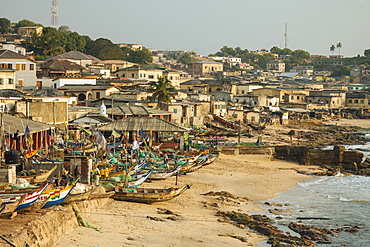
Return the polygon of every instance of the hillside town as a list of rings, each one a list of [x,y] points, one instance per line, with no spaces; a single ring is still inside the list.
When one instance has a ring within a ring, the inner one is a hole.
[[[68,124],[83,124],[95,117],[96,125],[103,125],[115,120],[134,116],[149,117],[155,116],[178,125],[190,127],[204,127],[212,125],[213,116],[221,117],[231,122],[240,123],[244,125],[261,123],[282,124],[290,119],[305,118],[320,118],[336,116],[346,118],[366,118],[370,116],[369,106],[368,77],[369,68],[364,65],[349,66],[349,75],[332,76],[334,70],[344,66],[344,57],[340,55],[324,56],[312,56],[295,65],[289,64],[289,71],[285,62],[292,55],[281,55],[266,51],[257,51],[249,53],[269,53],[273,59],[266,61],[264,68],[255,68],[250,64],[242,62],[241,58],[228,56],[199,56],[190,51],[172,50],[151,50],[152,63],[141,64],[120,60],[103,60],[88,54],[74,50],[54,56],[48,56],[44,61],[37,60],[34,51],[25,49],[22,44],[33,35],[42,33],[43,27],[32,27],[19,27],[16,33],[1,35],[0,68],[1,112],[20,118],[55,126],[62,126]],[[169,100],[152,97],[161,77],[172,89]],[[118,44],[117,46],[136,50],[145,49],[141,44]],[[331,71],[317,70],[324,64],[330,64]],[[190,58],[187,64],[179,62],[185,55]],[[32,127],[30,132],[36,135],[38,130]],[[102,106],[107,108],[103,115],[100,110]],[[18,135],[23,136],[24,131],[20,129]],[[12,134],[17,130],[11,130],[7,135]],[[99,114],[102,118],[96,119]]]
[[[276,47],[253,51],[225,46],[215,53],[204,56],[193,51],[150,49],[141,44],[114,43],[104,38],[92,39],[72,31],[66,26],[56,28],[43,26],[26,19],[12,24],[4,18],[0,18],[0,144],[1,151],[0,184],[0,246],[4,242],[6,246],[74,246],[85,242],[92,246],[104,245],[105,238],[110,238],[111,246],[133,245],[148,246],[148,238],[158,242],[152,246],[214,246],[247,243],[251,246],[265,239],[273,246],[291,242],[296,246],[313,246],[317,243],[331,243],[327,229],[290,223],[291,231],[302,232],[301,237],[293,236],[276,228],[265,215],[250,216],[244,212],[260,211],[261,201],[271,198],[302,180],[316,176],[354,175],[370,176],[370,159],[360,152],[345,150],[344,144],[366,144],[366,139],[359,130],[370,129],[370,124],[362,122],[362,128],[345,121],[356,119],[363,121],[370,117],[370,49],[364,51],[364,56],[349,58],[341,55],[342,43],[328,47],[331,55],[312,55],[307,51]],[[100,228],[86,222],[82,216],[95,211],[100,212],[89,218],[108,229],[103,236],[80,232],[80,225],[100,232]],[[354,224],[330,230],[333,236],[343,232],[357,233],[361,228]],[[166,241],[155,236],[156,231],[176,232],[177,236]],[[269,208],[277,221],[288,215],[280,216],[282,209]],[[187,239],[188,233],[180,235],[184,228],[193,230],[196,237]],[[117,228],[128,227],[123,233],[119,233],[123,240],[116,238]],[[84,239],[68,234],[75,229]],[[151,206],[159,201],[164,207]],[[137,202],[149,204],[137,207]],[[334,145],[331,149],[320,148]],[[196,223],[199,218],[205,222]],[[186,237],[186,244],[180,242]]]

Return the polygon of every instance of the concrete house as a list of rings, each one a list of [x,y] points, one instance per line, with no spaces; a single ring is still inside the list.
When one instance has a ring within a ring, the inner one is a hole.
[[[222,71],[223,71],[223,64],[218,62],[212,61],[198,61],[196,62],[190,63],[188,66],[188,73],[194,76],[211,76],[217,74],[217,72]]]
[[[36,62],[30,58],[21,54],[8,50],[0,50],[0,68],[4,68],[16,70],[14,83],[24,87],[32,86],[36,86]]]
[[[71,52],[64,53],[60,55],[48,58],[48,60],[53,59],[51,60],[60,59],[66,59],[70,61],[80,65],[86,68],[90,65],[93,65],[97,63],[101,63],[102,62],[101,60],[90,55],[87,55],[78,51],[69,51]]]
[[[15,84],[14,82],[16,77],[15,76],[15,70],[11,69],[4,68],[0,68],[0,89],[15,89]]]
[[[348,93],[346,94],[346,98],[345,107],[358,108],[369,108],[370,106],[370,95],[365,93],[358,92],[354,92],[352,93]]]
[[[156,82],[157,82],[159,78],[164,76],[163,74],[163,70],[159,69],[156,69],[148,66],[142,65],[134,65],[134,66],[118,70],[115,72],[115,76],[118,77],[128,78],[137,79],[145,79],[149,81]]]
[[[78,101],[93,100],[99,99],[113,94],[122,91],[118,87],[110,85],[66,85],[56,89],[61,93],[66,96],[72,96],[77,97]]]
[[[280,72],[285,72],[285,63],[281,61],[277,60],[271,60],[273,61],[269,61],[266,65],[267,70],[270,70]]]
[[[179,88],[180,87],[181,79],[181,72],[172,70],[164,70],[163,73],[163,77],[169,80],[175,88]]]
[[[318,91],[314,90],[316,91],[310,91],[310,95],[305,97],[308,104],[308,109],[321,109],[336,108],[340,108],[345,106],[346,97],[346,93],[342,91],[336,90],[326,90]]]
[[[27,37],[31,36],[35,33],[39,35],[42,33],[43,29],[43,27],[41,26],[32,26],[30,27],[18,27],[17,30],[17,34],[23,37]]]

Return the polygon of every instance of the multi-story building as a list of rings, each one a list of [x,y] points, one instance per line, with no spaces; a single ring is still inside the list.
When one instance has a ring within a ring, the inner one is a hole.
[[[15,70],[11,69],[4,68],[0,68],[0,89],[15,89],[15,82],[14,84],[15,76]]]
[[[36,62],[29,57],[23,55],[9,50],[0,50],[0,68],[4,68],[11,69],[15,70],[15,78],[14,83],[24,87],[32,86],[36,86]]]
[[[197,61],[199,62],[194,62],[189,64],[188,68],[188,72],[192,75],[196,76],[210,76],[216,74],[220,71],[223,71],[223,65],[224,64],[213,61]]]
[[[285,63],[281,61],[277,60],[273,60],[269,62],[266,65],[267,70],[270,70],[280,72],[285,72]]]

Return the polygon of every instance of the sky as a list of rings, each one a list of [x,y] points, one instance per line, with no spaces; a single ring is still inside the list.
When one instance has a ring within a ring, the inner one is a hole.
[[[347,57],[351,57],[364,54],[364,50],[370,49],[370,34],[368,26],[370,22],[370,7],[369,0],[185,0],[58,0],[58,24],[67,26],[81,35],[87,35],[94,40],[98,38],[106,38],[115,43],[131,43],[140,44],[149,49],[181,50],[194,51],[198,54],[206,56],[220,50],[223,46],[238,47],[252,51],[264,49],[268,50],[275,46],[285,48],[284,35],[287,22],[287,47],[292,50],[301,49],[307,51],[312,55],[331,55],[330,46],[341,43],[343,48],[334,50],[335,55],[341,54]],[[13,23],[26,19],[47,26],[51,26],[51,12],[52,0],[0,0],[0,17],[9,19]]]

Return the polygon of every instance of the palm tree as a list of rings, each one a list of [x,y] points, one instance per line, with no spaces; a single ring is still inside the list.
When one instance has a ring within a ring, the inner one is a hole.
[[[331,45],[330,50],[332,52],[332,56],[336,48],[335,45]]]
[[[339,56],[340,54],[340,50],[342,47],[342,45],[340,41],[336,46],[337,49],[338,47],[339,52]]]
[[[173,92],[175,92],[175,88],[172,85],[171,80],[170,82],[167,78],[161,77],[160,76],[157,82],[155,82],[151,83],[152,88],[149,89],[149,93],[152,93],[152,96],[149,98],[151,102],[157,101],[159,105],[160,104],[165,103],[169,103],[171,102],[171,98],[174,98]]]

